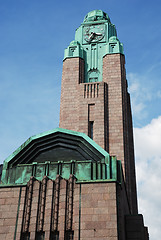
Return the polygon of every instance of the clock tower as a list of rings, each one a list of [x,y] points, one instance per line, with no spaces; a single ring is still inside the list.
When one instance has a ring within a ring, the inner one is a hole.
[[[102,82],[103,62],[102,60],[104,55],[108,53],[118,53],[118,52],[123,54],[123,47],[117,38],[117,35],[115,25],[112,24],[108,15],[100,10],[96,10],[91,12],[86,15],[83,22],[80,27],[76,30],[75,37],[75,42],[72,41],[69,47],[65,51],[65,58],[73,56],[73,57],[77,55],[75,51],[76,46],[80,44],[80,48],[82,52],[82,56],[84,60],[85,65],[85,69],[84,82]]]
[[[131,111],[130,101],[130,97],[128,92],[125,68],[125,57],[123,51],[123,46],[118,39],[115,25],[112,24],[108,15],[100,10],[95,10],[88,13],[85,17],[83,22],[76,31],[75,36],[75,40],[73,40],[65,51],[63,66],[61,98],[60,115],[60,127],[85,133],[89,136],[99,145],[107,151],[110,155],[115,156],[121,161],[127,188],[131,211],[137,214],[137,198],[136,191],[135,168],[134,158],[133,135]]]

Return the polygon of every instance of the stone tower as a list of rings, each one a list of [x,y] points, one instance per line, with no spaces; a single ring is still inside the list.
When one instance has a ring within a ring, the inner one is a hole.
[[[148,240],[148,232],[144,224],[142,215],[138,214],[137,203],[132,123],[130,97],[127,90],[127,84],[125,70],[125,61],[122,45],[117,38],[115,26],[111,22],[107,14],[100,10],[96,10],[87,14],[82,24],[76,31],[75,39],[65,51],[62,80],[60,115],[60,127],[31,137],[6,159],[3,164],[0,187],[0,239],[29,240],[132,240]]]
[[[100,146],[108,152],[111,156],[115,156],[121,161],[129,199],[131,211],[135,214],[137,213],[136,181],[135,174],[134,152],[133,139],[132,118],[131,114],[130,97],[127,88],[127,84],[125,68],[125,57],[123,53],[123,46],[118,39],[115,25],[112,24],[108,15],[100,10],[95,10],[86,15],[82,24],[76,31],[75,40],[71,42],[69,46],[65,51],[63,66],[61,95],[60,118],[60,127],[85,133],[89,136]]]

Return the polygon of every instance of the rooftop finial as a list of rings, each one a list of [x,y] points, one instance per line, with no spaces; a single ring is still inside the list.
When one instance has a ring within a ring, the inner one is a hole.
[[[85,16],[84,21],[85,22],[97,21],[104,20],[108,20],[110,23],[110,19],[109,17],[106,13],[101,10],[94,10],[92,11],[91,11]]]

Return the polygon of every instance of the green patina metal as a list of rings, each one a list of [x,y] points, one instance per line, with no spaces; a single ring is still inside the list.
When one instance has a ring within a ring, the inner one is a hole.
[[[36,179],[41,181],[44,176],[48,176],[49,179],[55,180],[58,173],[62,178],[69,179],[70,174],[72,174],[77,178],[77,182],[112,181],[121,181],[121,176],[119,173],[120,163],[116,159],[116,157],[110,157],[109,154],[85,134],[65,129],[58,128],[53,130],[43,133],[31,137],[4,161],[1,182],[2,180],[1,187],[8,185],[20,185],[27,184],[27,183],[32,175]]]
[[[76,31],[75,36],[75,40],[71,42],[69,46],[65,50],[64,59],[68,58],[79,57],[83,58],[85,63],[85,82],[93,82],[102,81],[102,75],[103,57],[107,54],[119,53],[123,54],[123,46],[118,39],[116,30],[115,25],[112,24],[108,15],[101,10],[95,10],[90,12],[85,16],[84,21],[81,25]]]
[[[51,136],[49,135],[54,134],[61,133],[69,136],[75,136],[79,137],[80,141],[81,141],[85,140],[84,144],[88,145],[87,144],[87,143],[91,145],[99,152],[104,156],[105,161],[108,161],[109,155],[106,151],[97,144],[89,137],[85,134],[83,133],[70,130],[59,128],[57,128],[32,136],[29,138],[16,150],[6,159],[5,160],[3,164],[3,170],[4,170],[9,162],[25,148],[32,142],[35,140],[42,138],[46,136]]]
[[[29,181],[31,176],[33,176],[38,180],[42,180],[44,176],[48,176],[49,179],[55,180],[58,173],[62,178],[67,179],[69,179],[71,173],[72,174],[76,177],[78,183],[79,182],[85,182],[112,181],[116,181],[121,182],[121,178],[118,174],[119,161],[115,160],[117,159],[112,157],[109,164],[101,163],[94,163],[90,160],[86,161],[77,161],[71,160],[71,162],[62,162],[64,161],[53,163],[54,162],[38,163],[26,164],[18,165],[12,168],[8,168],[6,171],[6,175],[3,179],[2,185],[20,185],[25,184]]]

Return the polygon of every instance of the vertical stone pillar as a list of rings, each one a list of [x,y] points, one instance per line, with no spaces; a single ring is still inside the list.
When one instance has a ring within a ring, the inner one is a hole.
[[[54,193],[53,192],[53,188],[54,182],[51,180],[49,178],[47,183],[46,198],[45,211],[44,224],[45,240],[49,240],[50,238],[51,223],[52,217],[51,219],[52,213],[52,197]]]
[[[52,204],[51,217],[51,221],[50,228],[51,226],[50,233],[51,235],[56,238],[59,236],[58,224],[59,222],[59,207],[60,191],[60,183],[61,179],[60,175],[57,175],[56,179],[54,183],[54,185],[52,197]]]
[[[37,223],[37,218],[38,208],[39,198],[40,182],[36,180],[35,179],[33,186],[32,202],[31,211],[30,223],[29,228],[30,236],[30,240],[35,240],[36,231]]]
[[[67,181],[64,179],[63,178],[60,182],[60,190],[59,207],[59,215],[58,226],[59,236],[59,240],[64,240],[65,228],[65,219],[66,215],[65,217],[66,209],[66,195],[67,185]]]
[[[73,226],[74,236],[74,240],[78,240],[79,238],[79,225],[80,217],[79,215],[80,211],[79,213],[80,209],[80,184],[75,184],[74,187],[74,192],[73,207]]]
[[[83,75],[81,74],[83,66],[84,66],[84,62],[85,61],[80,58],[69,58],[65,60],[64,61],[63,66],[62,79],[61,94],[60,115],[59,127],[71,130],[78,131],[79,129],[79,100],[78,87],[79,83],[83,81]]]
[[[29,230],[31,217],[32,200],[33,194],[33,189],[34,181],[35,181],[34,177],[31,177],[28,183],[27,183],[25,196],[24,205],[23,217],[21,233],[21,237],[23,238],[25,236],[29,236],[30,234]]]
[[[118,159],[122,161],[123,170],[125,173],[125,166],[124,139],[123,118],[123,102],[122,89],[121,68],[121,63],[120,54],[109,54],[104,57],[103,62],[103,81],[107,83],[108,85],[108,117],[109,139],[109,154],[112,155],[116,155]]]
[[[22,227],[23,219],[24,208],[25,206],[24,207],[26,192],[26,187],[22,187],[21,193],[20,196],[20,203],[18,215],[17,227],[16,236],[16,240],[20,240],[21,236]]]
[[[108,84],[108,129],[109,155],[116,155],[117,159],[121,160],[125,179],[131,208],[132,213],[137,213],[137,206],[136,185],[135,172],[134,153],[133,144],[132,125],[131,108],[129,100],[129,95],[127,89],[127,85],[125,67],[125,60],[124,55],[120,54],[109,54],[104,57],[103,62],[103,81]]]
[[[37,226],[36,231],[39,232],[43,232],[44,226],[44,220],[45,210],[46,200],[46,196],[47,180],[48,180],[47,176],[44,176],[42,180],[41,185],[39,200],[38,212],[37,221]]]

